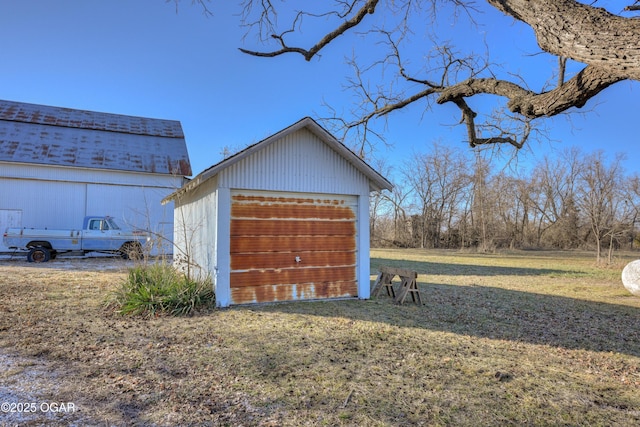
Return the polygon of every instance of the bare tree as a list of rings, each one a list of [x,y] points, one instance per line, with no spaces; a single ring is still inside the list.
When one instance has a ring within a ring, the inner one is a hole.
[[[410,235],[408,227],[409,221],[407,212],[410,208],[408,200],[411,189],[402,182],[393,182],[393,188],[391,192],[381,192],[381,203],[386,209],[385,220],[386,226],[384,231],[378,226],[378,232],[375,240],[382,242],[386,245],[401,247],[410,247]],[[382,218],[378,218],[378,224],[383,223]]]
[[[610,86],[625,80],[640,80],[640,58],[638,44],[640,37],[640,21],[630,14],[638,7],[630,0],[625,8],[612,1],[540,0],[488,0],[484,3],[462,0],[338,0],[328,2],[245,0],[243,4],[243,23],[268,46],[263,49],[240,49],[249,55],[271,57],[288,54],[301,55],[307,62],[317,57],[339,39],[350,36],[370,45],[367,53],[376,52],[378,57],[362,64],[356,51],[352,61],[354,72],[347,85],[358,93],[360,101],[354,105],[351,117],[333,116],[347,132],[354,130],[363,147],[382,133],[375,128],[374,120],[411,105],[419,104],[426,109],[443,104],[455,105],[461,114],[460,123],[467,127],[467,142],[472,146],[487,144],[507,144],[521,148],[536,130],[535,122],[583,106],[596,95]],[[490,45],[480,53],[475,50],[464,51],[464,45],[453,45],[439,38],[437,23],[481,25],[488,7],[532,29],[536,41],[543,54],[557,57],[557,68],[549,70],[548,83],[536,90],[538,76],[527,76],[517,70],[506,69],[491,62]],[[489,95],[503,101],[496,110],[479,115],[485,104],[472,105],[480,95]],[[411,54],[420,48],[421,59]],[[421,38],[419,43],[411,37],[417,34]]]
[[[620,215],[624,199],[621,195],[620,190],[623,178],[623,173],[621,163],[622,157],[618,156],[608,165],[603,153],[600,151],[586,157],[580,173],[580,182],[578,191],[577,204],[588,223],[595,242],[597,254],[596,255],[598,264],[602,261],[602,244],[606,242],[609,246],[609,261],[611,258],[614,241],[620,234],[626,212]]]
[[[492,179],[493,195],[494,206],[493,207],[501,222],[500,227],[496,231],[496,238],[500,238],[496,243],[500,246],[507,246],[511,249],[521,248],[525,242],[525,238],[529,220],[529,213],[530,197],[529,199],[530,186],[527,179],[520,178],[508,175],[504,171]]]
[[[627,178],[625,187],[625,200],[628,205],[630,218],[629,220],[630,224],[630,233],[629,238],[630,248],[633,249],[636,244],[637,232],[636,225],[640,220],[640,176],[636,174]]]
[[[543,234],[546,235],[546,243],[554,247],[565,249],[574,248],[579,245],[578,236],[578,217],[576,203],[576,186],[583,162],[581,151],[576,147],[564,151],[559,157],[552,158],[547,156],[535,167],[532,178],[534,190],[531,194],[530,202],[536,213],[536,223],[537,245],[541,246]]]
[[[477,152],[475,162],[468,160],[463,152],[456,152],[452,147],[435,144],[429,152],[417,155],[403,166],[403,178],[394,184],[394,193],[384,193],[375,204],[377,213],[375,217],[377,242],[403,247],[437,247],[460,248],[474,247],[484,252],[506,247],[571,248],[595,248],[598,262],[612,261],[614,250],[625,247],[632,248],[638,245],[636,225],[640,217],[640,177],[624,175],[622,154],[610,160],[601,152],[583,154],[578,148],[572,148],[554,156],[547,156],[535,166],[531,174],[515,174],[507,168],[498,173],[491,173],[492,160]]]
[[[474,237],[475,243],[481,252],[487,252],[493,248],[493,237],[495,236],[493,228],[493,214],[495,211],[491,208],[492,202],[492,195],[489,187],[490,175],[490,163],[476,150],[472,177],[471,226]]]
[[[428,153],[415,155],[404,167],[406,182],[410,185],[420,214],[414,216],[414,230],[419,236],[419,246],[425,248],[436,248],[442,245],[448,246],[447,242],[443,242],[454,220],[463,191],[468,185],[469,181],[466,171],[466,165],[470,162],[462,154],[449,147],[434,142]]]

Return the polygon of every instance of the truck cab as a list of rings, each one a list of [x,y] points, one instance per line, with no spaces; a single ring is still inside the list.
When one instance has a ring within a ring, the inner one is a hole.
[[[94,250],[105,250],[110,251],[118,249],[122,243],[118,237],[123,233],[119,232],[121,229],[113,219],[109,217],[87,217],[84,221],[83,230],[84,237],[83,240],[83,250],[87,251]]]

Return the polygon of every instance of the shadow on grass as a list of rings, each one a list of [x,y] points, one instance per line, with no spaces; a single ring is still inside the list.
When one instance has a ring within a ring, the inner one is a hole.
[[[420,307],[409,300],[403,305],[395,305],[390,297],[384,295],[369,301],[334,301],[280,304],[262,306],[259,310],[304,314],[312,316],[324,316],[341,317],[353,320],[384,323],[400,327],[419,328],[432,331],[439,331],[490,339],[507,340],[572,349],[608,352],[617,352],[640,357],[640,309],[634,307],[596,302],[482,286],[463,286],[419,283],[420,290],[424,305]]]
[[[380,258],[371,258],[370,264],[372,272],[377,274],[377,269],[381,266],[394,267],[408,269],[415,271],[419,274],[436,275],[457,275],[494,276],[501,275],[530,276],[568,274],[575,276],[580,276],[585,274],[579,271],[551,269],[543,268],[499,266],[487,266],[467,264],[456,264],[422,261],[400,260],[396,260]]]

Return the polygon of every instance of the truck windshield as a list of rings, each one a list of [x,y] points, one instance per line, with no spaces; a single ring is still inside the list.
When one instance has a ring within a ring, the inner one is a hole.
[[[115,222],[113,219],[109,218],[105,220],[108,224],[109,229],[115,230],[119,230],[120,228]]]

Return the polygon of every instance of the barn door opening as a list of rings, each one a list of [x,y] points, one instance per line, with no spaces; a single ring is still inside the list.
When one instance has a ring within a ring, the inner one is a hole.
[[[285,193],[247,192],[233,191],[232,196],[230,243],[231,272],[230,276],[231,302],[235,304],[345,297],[357,297],[356,266],[356,218],[357,200],[355,196]]]

